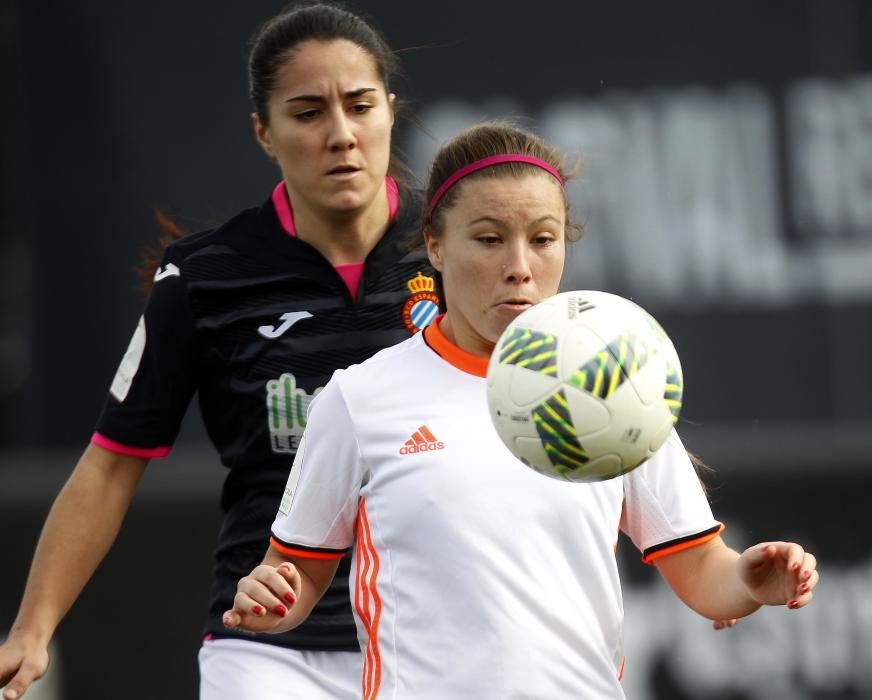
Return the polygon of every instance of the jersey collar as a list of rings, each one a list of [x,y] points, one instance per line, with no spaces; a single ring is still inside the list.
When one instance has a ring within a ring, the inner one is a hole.
[[[271,197],[280,223],[284,231],[290,236],[297,237],[292,208],[284,181],[283,179],[274,187]],[[394,223],[399,206],[399,196],[398,185],[393,178],[386,176],[385,181],[387,198],[389,209],[389,224]]]
[[[441,314],[423,330],[423,338],[427,345],[443,359],[455,367],[469,374],[483,378],[487,376],[488,359],[467,352],[450,342],[442,332],[439,326],[445,314]]]

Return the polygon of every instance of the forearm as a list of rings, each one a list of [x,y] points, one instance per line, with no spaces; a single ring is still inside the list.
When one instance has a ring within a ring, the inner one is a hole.
[[[326,567],[327,571],[332,570],[329,574],[325,574],[325,563],[315,560],[302,560],[296,557],[290,558],[283,555],[272,547],[270,547],[262,563],[272,566],[278,566],[284,562],[290,562],[295,566],[300,578],[300,584],[299,591],[293,604],[284,603],[287,612],[278,625],[269,632],[278,633],[285,632],[295,628],[305,621],[326,590],[336,569],[334,564],[328,563]]]
[[[327,589],[335,574],[339,563],[339,559],[317,559],[285,555],[271,546],[260,564],[238,582],[233,608],[225,612],[222,620],[227,628],[239,628],[252,632],[282,633],[296,627],[306,620],[314,607]]]
[[[114,542],[133,494],[147,462],[142,460],[111,455],[91,445],[85,452],[51,508],[38,542],[18,614],[11,631],[32,636],[47,643],[58,625]]]
[[[749,594],[738,573],[737,562],[739,554],[725,545],[719,537],[703,545],[667,556],[654,563],[676,594],[686,605],[701,615],[713,620],[740,618],[755,612],[761,606]]]

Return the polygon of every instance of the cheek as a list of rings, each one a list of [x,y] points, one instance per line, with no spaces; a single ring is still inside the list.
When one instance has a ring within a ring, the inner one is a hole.
[[[565,258],[565,254],[562,250],[561,252],[542,258],[540,268],[538,272],[539,283],[543,290],[553,294],[557,291],[564,268]]]
[[[391,141],[392,130],[389,116],[385,116],[376,123],[372,124],[367,133],[368,141],[374,146],[384,149],[385,157],[389,156],[389,152]]]
[[[293,125],[289,124],[286,121],[274,128],[275,137],[273,143],[277,156],[281,157],[290,158],[295,157],[306,152],[306,140]]]

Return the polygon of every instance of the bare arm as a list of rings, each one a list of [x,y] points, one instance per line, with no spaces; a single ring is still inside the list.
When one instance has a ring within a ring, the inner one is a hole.
[[[656,567],[681,600],[692,609],[709,619],[722,621],[747,616],[763,605],[786,605],[793,610],[811,602],[812,591],[818,580],[815,558],[795,543],[775,542],[762,543],[749,548],[740,554],[727,547],[721,538],[717,537],[705,544],[669,555],[655,561]]]
[[[116,454],[92,444],[84,452],[67,482],[58,495],[48,515],[37,545],[20,607],[7,640],[0,648],[0,687],[8,683],[3,695],[4,700],[15,700],[21,696],[32,681],[44,674],[48,661],[47,647],[58,625],[114,542],[133,495],[148,463],[147,459]]]
[[[305,621],[332,581],[338,567],[339,559],[322,559],[288,556],[270,546],[261,565],[239,581],[233,608],[223,615],[224,625],[229,628],[238,628],[253,632],[279,633],[292,629]]]

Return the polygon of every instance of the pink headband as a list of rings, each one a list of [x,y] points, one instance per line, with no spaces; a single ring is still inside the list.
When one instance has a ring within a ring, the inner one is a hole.
[[[536,166],[548,172],[563,186],[565,185],[563,178],[557,170],[546,162],[534,157],[518,154],[503,154],[480,159],[460,169],[447,179],[437,190],[431,200],[428,211],[428,224],[431,220],[433,213],[444,195],[452,187],[461,179],[477,171],[503,163],[523,163]]]

